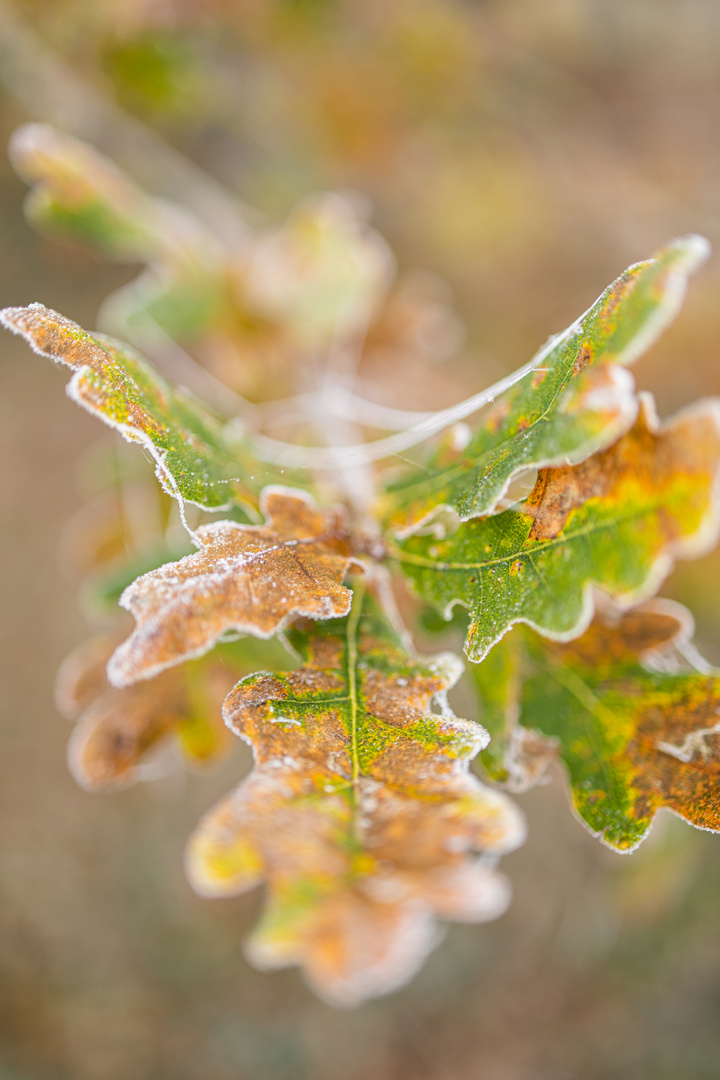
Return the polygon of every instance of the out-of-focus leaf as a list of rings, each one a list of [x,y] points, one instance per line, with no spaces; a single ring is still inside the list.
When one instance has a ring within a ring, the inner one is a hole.
[[[235,502],[255,521],[260,490],[277,475],[254,458],[235,431],[231,434],[218,417],[187,392],[172,386],[132,349],[103,336],[93,336],[63,316],[37,303],[28,307],[8,308],[0,312],[0,320],[7,328],[24,337],[36,352],[68,366],[75,371],[66,391],[73,400],[117,430],[130,442],[139,442],[155,460],[157,478],[169,494],[208,509],[222,509]]]
[[[222,701],[237,677],[237,671],[217,661],[165,672],[157,678],[121,691],[109,685],[105,673],[108,660],[118,642],[116,634],[91,639],[70,655],[60,669],[56,694],[59,710],[72,719],[80,716],[68,748],[68,760],[71,772],[80,785],[90,791],[107,790],[130,786],[144,775],[148,756],[170,737],[175,736],[187,761],[202,764],[213,760],[229,748],[220,715]]]
[[[122,481],[118,479],[114,487],[95,496],[66,523],[62,533],[60,557],[63,567],[82,580],[81,593],[84,610],[100,616],[117,613],[117,605],[121,594],[138,576],[166,563],[180,558],[194,550],[191,538],[175,519],[174,501],[163,492],[147,470],[143,478]]]
[[[394,259],[384,239],[365,222],[352,201],[338,194],[326,194],[307,199],[299,205],[280,228],[259,234],[238,263],[239,300],[249,309],[284,328],[298,348],[326,350],[331,344],[363,332],[385,293],[394,272]]]
[[[177,259],[192,236],[194,248],[215,250],[215,242],[196,220],[179,207],[148,195],[111,161],[88,144],[43,124],[27,124],[13,134],[9,150],[13,165],[23,179],[34,185],[26,200],[26,214],[33,225],[61,239],[83,243],[116,260],[145,263],[161,259]]]
[[[196,534],[202,550],[143,575],[125,590],[119,602],[136,617],[137,627],[128,640],[118,648],[109,665],[110,680],[117,686],[126,686],[207,651],[228,629],[266,638],[278,633],[295,614],[324,620],[348,613],[353,594],[341,583],[352,562],[345,512],[342,508],[320,509],[313,499],[301,491],[270,486],[261,495],[261,509],[269,521],[264,526],[246,526],[227,520],[200,527]]]
[[[18,128],[11,143],[11,157],[18,173],[33,186],[26,203],[29,220],[44,233],[90,247],[115,260],[146,264],[140,276],[108,297],[101,311],[102,324],[119,338],[136,342],[144,351],[172,354],[172,342],[177,342],[217,378],[245,398],[263,400],[291,395],[298,390],[298,368],[312,357],[332,355],[333,365],[342,367],[347,349],[359,354],[387,380],[389,355],[401,395],[405,370],[414,372],[418,361],[447,357],[462,335],[442,287],[415,274],[389,293],[395,261],[384,239],[367,221],[367,208],[359,197],[327,192],[304,199],[281,225],[234,230],[225,245],[184,208],[145,193],[111,161],[79,140],[39,123]]]
[[[500,396],[464,448],[444,442],[420,467],[405,471],[389,483],[379,505],[390,530],[400,537],[407,536],[442,509],[453,509],[463,521],[493,512],[513,479],[525,470],[579,462],[611,444],[632,426],[638,412],[632,378],[625,368],[647,349],[677,313],[685,292],[688,277],[707,257],[708,243],[700,237],[692,236],[674,242],[653,258],[628,268],[603,294],[584,316],[540,351],[524,378]]]
[[[212,762],[227,752],[231,741],[221,716],[221,703],[238,678],[263,664],[287,662],[287,652],[277,643],[258,642],[251,639],[221,645],[212,655],[128,688],[116,689],[108,683],[105,666],[122,636],[116,633],[93,637],[68,655],[59,671],[55,695],[60,713],[78,722],[67,749],[70,769],[78,784],[90,791],[118,789],[153,775],[151,758],[162,746],[174,737],[187,764],[202,766]]]
[[[482,719],[492,733],[492,754],[483,763],[494,779],[517,791],[533,785],[552,756],[560,756],[569,773],[573,806],[584,823],[609,846],[621,851],[633,850],[647,834],[658,809],[665,806],[697,827],[720,832],[720,674],[681,671],[671,655],[686,648],[693,621],[681,605],[655,601],[623,614],[603,609],[584,636],[569,644],[547,642],[523,627],[509,634],[485,662],[471,671],[483,701]]]
[[[448,616],[457,601],[469,606],[471,616],[466,646],[469,658],[479,662],[514,623],[524,622],[551,638],[565,641],[582,633],[592,617],[592,585],[599,586],[625,607],[653,594],[677,557],[694,557],[711,547],[717,539],[720,472],[720,401],[710,398],[685,410],[660,426],[651,397],[643,394],[637,424],[613,446],[576,466],[542,470],[527,502],[502,513],[462,524],[454,534],[443,540],[417,534],[390,549],[419,594]]]
[[[488,740],[483,729],[444,710],[441,716],[429,712],[430,704],[457,680],[463,666],[451,653],[426,658],[409,655],[370,594],[357,587],[353,610],[347,619],[299,626],[289,636],[304,659],[303,667],[290,674],[258,674],[241,681],[228,698],[223,711],[230,727],[253,746],[256,764],[252,776],[208,814],[189,843],[187,866],[192,884],[205,895],[236,895],[266,880],[269,896],[264,916],[248,947],[252,961],[264,968],[301,964],[312,986],[332,1003],[349,1005],[400,986],[417,970],[434,941],[434,917],[473,922],[499,916],[508,900],[506,883],[491,867],[473,859],[472,852],[504,853],[521,843],[524,830],[520,814],[506,796],[486,788],[468,773],[468,762]]]
[[[11,159],[19,175],[34,186],[26,201],[26,213],[33,226],[61,240],[85,245],[117,261],[144,263],[149,267],[136,281],[115,293],[108,303],[107,312],[115,323],[138,325],[142,332],[148,315],[173,337],[190,341],[228,319],[227,255],[212,233],[182,207],[148,195],[110,160],[83,142],[43,124],[29,124],[15,131],[10,147]]]

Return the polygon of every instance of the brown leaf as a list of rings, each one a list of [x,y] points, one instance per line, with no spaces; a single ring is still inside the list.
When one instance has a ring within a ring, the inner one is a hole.
[[[207,651],[229,629],[267,639],[281,630],[295,614],[322,620],[343,615],[349,611],[353,594],[340,583],[352,562],[343,509],[321,510],[311,497],[300,491],[270,486],[262,491],[261,508],[269,522],[262,526],[244,526],[227,520],[200,527],[196,534],[202,550],[143,575],[123,592],[120,603],[137,618],[136,630],[116,651],[107,667],[112,684],[124,687]]]
[[[90,791],[111,790],[131,785],[141,777],[149,754],[173,735],[177,738],[186,757],[196,763],[203,763],[216,757],[228,747],[228,741],[220,717],[221,703],[238,674],[215,661],[200,673],[185,669],[166,672],[156,678],[122,690],[109,686],[105,672],[108,659],[117,643],[118,634],[94,637],[71,653],[60,669],[56,691],[57,707],[70,718],[80,717],[68,747],[68,761],[71,773],[82,787]]]

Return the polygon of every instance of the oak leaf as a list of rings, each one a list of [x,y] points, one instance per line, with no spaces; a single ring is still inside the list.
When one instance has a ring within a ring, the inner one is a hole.
[[[260,489],[276,476],[254,458],[241,438],[187,391],[174,387],[134,350],[101,335],[91,335],[71,321],[40,304],[0,310],[0,323],[24,337],[35,351],[73,369],[74,373],[66,389],[70,398],[120,432],[127,441],[140,443],[154,459],[157,476],[166,493],[214,511],[235,504],[252,520],[256,520]]]
[[[493,754],[482,761],[490,775],[513,790],[529,787],[542,775],[542,761],[524,753],[529,740],[548,759],[558,755],[569,772],[572,805],[583,822],[609,846],[621,851],[633,850],[646,836],[658,809],[665,807],[699,828],[720,832],[720,672],[690,670],[681,658],[686,655],[693,622],[685,608],[666,601],[654,601],[623,614],[604,605],[588,631],[578,640],[565,644],[545,641],[525,628],[517,628],[472,675],[483,701],[482,719],[492,733]],[[501,664],[493,663],[496,652],[503,657]]]
[[[651,259],[630,267],[607,289],[589,311],[564,332],[551,339],[528,366],[526,375],[498,397],[465,446],[453,448],[444,439],[427,459],[389,480],[378,509],[393,534],[403,539],[444,509],[455,511],[462,521],[494,512],[513,480],[526,470],[577,463],[616,441],[636,421],[637,409],[633,380],[626,368],[648,348],[677,313],[685,292],[688,276],[707,258],[708,244],[702,237],[690,236],[672,243]]]
[[[599,586],[625,608],[653,594],[677,558],[698,556],[714,544],[718,535],[720,490],[720,400],[711,398],[686,409],[662,424],[658,423],[651,396],[642,394],[640,413],[635,427],[611,447],[576,466],[542,470],[527,502],[496,515],[464,523],[445,541],[417,534],[389,549],[420,595],[448,617],[455,602],[467,605],[471,615],[466,647],[469,658],[479,662],[514,623],[524,622],[548,637],[564,641],[581,634],[593,616],[592,586]]]
[[[423,658],[408,654],[398,634],[381,613],[373,595],[359,587],[348,619],[299,626],[290,635],[305,664],[294,673],[258,674],[241,681],[226,701],[224,712],[229,727],[254,747],[255,767],[249,778],[209,813],[191,839],[186,862],[190,880],[201,894],[233,896],[266,881],[269,899],[262,919],[249,944],[249,957],[262,968],[301,964],[312,987],[333,1004],[349,1005],[389,991],[409,979],[434,943],[434,918],[474,922],[498,916],[508,903],[508,888],[491,863],[474,858],[473,852],[499,855],[521,844],[525,827],[519,812],[504,794],[488,789],[468,773],[468,764],[488,739],[478,724],[428,710],[458,678],[463,665],[451,654]]]
[[[227,520],[199,527],[196,534],[201,550],[143,575],[123,592],[119,603],[135,616],[138,626],[126,642],[117,649],[107,669],[115,686],[125,686],[207,651],[226,631],[233,630],[267,639],[282,630],[294,615],[323,619],[345,615],[350,609],[353,594],[341,583],[352,562],[345,512],[342,508],[320,509],[313,498],[300,491],[274,486],[263,490],[260,505],[268,524],[250,527]]]

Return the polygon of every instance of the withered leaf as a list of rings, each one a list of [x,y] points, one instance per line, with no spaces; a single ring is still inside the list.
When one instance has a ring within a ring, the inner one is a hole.
[[[508,903],[507,885],[490,864],[476,860],[474,852],[502,854],[523,841],[523,818],[507,797],[484,786],[468,773],[468,763],[488,739],[478,724],[428,710],[457,679],[463,666],[451,653],[428,658],[409,655],[372,594],[359,587],[348,619],[303,625],[290,632],[293,643],[305,660],[302,668],[288,674],[258,674],[241,681],[225,702],[224,712],[228,726],[253,746],[256,767],[247,780],[209,813],[191,839],[186,862],[190,880],[201,893],[215,896],[240,894],[265,880],[269,897],[262,919],[249,944],[250,959],[263,968],[300,964],[314,989],[334,1004],[349,1005],[393,989],[411,977],[432,946],[434,917],[473,922],[497,917]]]
[[[251,639],[222,644],[208,656],[127,688],[116,689],[107,682],[106,664],[122,635],[115,633],[93,637],[71,653],[60,667],[55,696],[60,713],[78,722],[68,748],[69,768],[80,785],[90,791],[110,790],[128,786],[139,780],[156,774],[148,763],[161,746],[174,739],[188,765],[203,766],[214,761],[228,750],[232,740],[221,716],[221,703],[238,678],[265,664],[287,664],[287,651],[277,642],[261,642]]]
[[[720,832],[720,673],[698,673],[681,661],[693,623],[686,609],[666,601],[654,601],[622,614],[604,605],[583,637],[566,644],[547,642],[523,627],[507,636],[484,664],[474,667],[472,675],[483,701],[482,719],[493,735],[493,754],[483,753],[483,764],[494,778],[514,790],[531,785],[542,773],[542,761],[526,754],[528,739],[548,761],[550,747],[569,770],[572,804],[582,821],[609,846],[621,851],[633,850],[648,833],[657,810],[664,806],[699,828]]]
[[[106,665],[119,639],[117,633],[92,638],[70,654],[61,667],[56,688],[56,698],[59,710],[71,719],[79,719],[68,746],[68,761],[71,773],[80,785],[89,791],[112,790],[131,785],[142,776],[149,755],[170,738],[175,737],[187,761],[201,765],[213,760],[228,749],[228,738],[220,717],[222,700],[237,678],[238,669],[225,663],[219,658],[163,673],[156,678],[122,690],[110,686],[106,677]]]
[[[262,487],[277,476],[253,456],[239,435],[185,390],[173,386],[133,349],[102,335],[91,335],[63,316],[37,303],[27,307],[7,308],[0,312],[0,323],[25,338],[35,351],[74,370],[67,389],[70,398],[120,432],[127,441],[140,443],[154,459],[158,478],[167,494],[208,509],[219,509],[234,505],[244,510],[250,520],[257,520],[258,497]]]
[[[199,527],[196,534],[201,550],[143,575],[123,592],[120,602],[137,620],[136,629],[126,642],[117,649],[107,670],[115,686],[126,686],[207,651],[226,631],[233,630],[266,638],[278,633],[295,614],[324,620],[348,613],[353,595],[341,582],[352,562],[345,514],[342,508],[320,509],[313,498],[300,491],[275,486],[264,489],[260,505],[268,524],[250,527],[227,520]]]
[[[454,534],[443,540],[416,535],[389,550],[420,595],[448,617],[455,602],[469,606],[471,616],[466,649],[471,659],[479,662],[514,623],[524,622],[549,637],[565,641],[582,633],[592,617],[592,586],[599,586],[625,608],[653,594],[678,557],[693,557],[709,549],[717,541],[720,473],[720,402],[716,399],[703,400],[660,425],[650,395],[642,395],[639,418],[634,428],[611,447],[576,466],[542,470],[528,501],[500,514],[463,523]]]

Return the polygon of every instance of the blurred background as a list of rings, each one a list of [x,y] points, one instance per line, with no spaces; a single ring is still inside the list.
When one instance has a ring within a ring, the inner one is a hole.
[[[163,779],[114,795],[90,796],[76,787],[64,764],[69,727],[52,704],[55,672],[62,657],[87,634],[73,579],[56,557],[65,522],[85,504],[88,454],[114,440],[64,398],[64,376],[8,335],[0,347],[0,483],[3,537],[0,756],[0,1080],[658,1080],[714,1080],[720,1076],[720,841],[663,814],[640,852],[625,858],[602,848],[569,814],[561,777],[521,798],[531,823],[528,844],[504,863],[516,893],[511,910],[494,925],[451,928],[419,976],[401,992],[350,1012],[333,1011],[311,996],[296,971],[259,975],[242,958],[241,943],[260,910],[260,895],[213,902],[196,898],[182,877],[182,847],[201,813],[234,783],[247,758],[231,758],[215,771]],[[568,325],[625,266],[688,230],[706,234],[720,253],[720,5],[711,0],[268,0],[2,0],[0,7],[0,144],[30,119],[53,123],[101,148],[155,195],[188,201],[218,234],[246,220],[279,222],[310,192],[361,192],[404,274],[423,270],[466,327],[453,361],[421,375],[411,353],[383,372],[369,361],[367,377],[397,407],[433,408],[474,392],[526,361],[549,334]],[[24,184],[0,155],[0,304],[41,301],[92,329],[105,296],[138,276],[138,263],[120,266],[38,235],[23,219]],[[639,385],[656,393],[661,415],[720,387],[720,254],[697,277],[680,318],[636,368]],[[717,555],[677,568],[662,592],[692,606],[704,655],[720,664]]]

